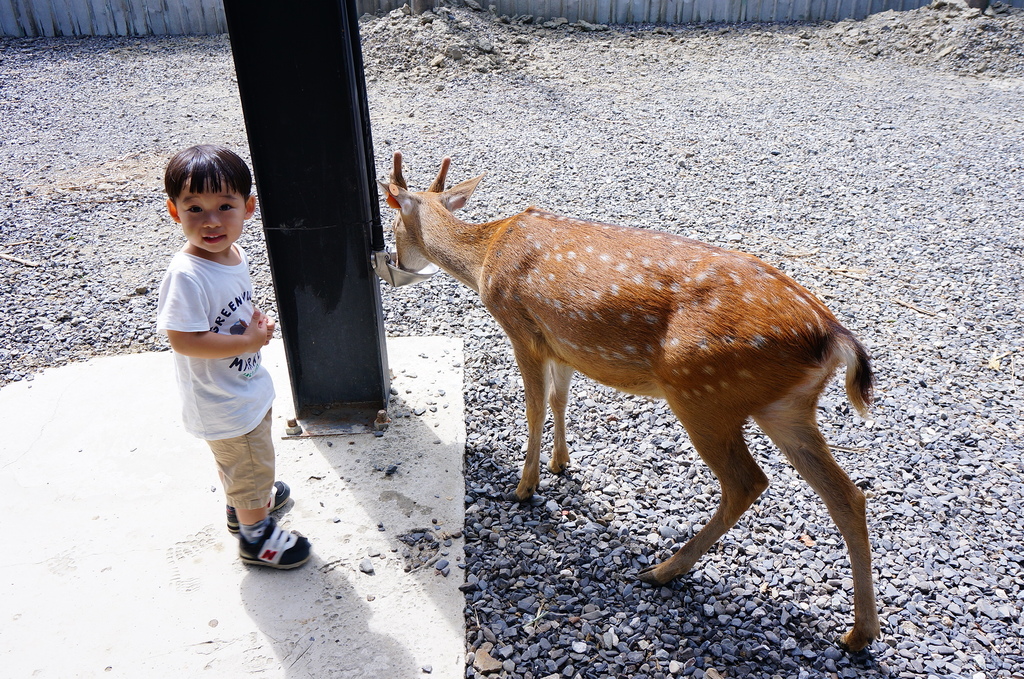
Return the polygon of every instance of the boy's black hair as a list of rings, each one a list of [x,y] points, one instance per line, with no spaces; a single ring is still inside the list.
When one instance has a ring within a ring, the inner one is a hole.
[[[165,171],[164,184],[166,193],[171,200],[175,200],[184,193],[213,193],[226,191],[235,192],[246,198],[250,197],[252,186],[252,176],[246,164],[237,154],[226,148],[212,145],[197,145],[176,153],[169,162]]]

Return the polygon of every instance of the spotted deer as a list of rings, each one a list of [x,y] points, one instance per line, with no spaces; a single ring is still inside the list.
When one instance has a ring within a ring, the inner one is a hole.
[[[671,557],[638,573],[640,580],[660,586],[689,570],[768,486],[768,479],[747,449],[742,428],[752,418],[822,499],[848,546],[854,584],[854,626],[839,640],[853,652],[866,647],[879,632],[864,495],[837,463],[817,425],[815,413],[820,395],[839,366],[844,366],[847,397],[863,415],[872,398],[873,375],[866,350],[815,296],[777,269],[752,256],[659,231],[624,227],[561,216],[533,207],[513,216],[480,224],[463,222],[451,213],[465,205],[484,175],[444,188],[450,160],[446,157],[429,191],[409,192],[401,170],[401,154],[396,153],[389,183],[380,182],[389,206],[399,211],[394,225],[399,266],[415,271],[431,262],[474,290],[508,336],[523,379],[528,430],[526,457],[515,497],[521,501],[530,498],[538,486],[540,449],[547,402],[553,412],[553,452],[548,468],[558,474],[570,464],[564,422],[570,381],[575,371],[628,393],[665,399],[686,430],[696,450],[721,483],[720,506],[709,522]]]

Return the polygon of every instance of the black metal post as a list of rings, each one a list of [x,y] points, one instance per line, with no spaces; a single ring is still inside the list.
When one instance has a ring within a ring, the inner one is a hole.
[[[224,0],[224,4],[275,289],[296,412],[307,433],[335,433],[339,430],[371,428],[378,410],[387,408],[389,378],[379,285],[371,267],[371,245],[383,249],[363,67],[354,0],[304,0],[292,3],[264,0]]]

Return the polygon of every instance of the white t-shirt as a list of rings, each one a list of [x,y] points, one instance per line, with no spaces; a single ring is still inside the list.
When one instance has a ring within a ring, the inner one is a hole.
[[[186,431],[204,440],[217,440],[236,437],[250,432],[258,425],[272,405],[275,394],[272,379],[266,369],[261,366],[261,353],[257,352],[223,359],[206,359],[186,356],[173,352]],[[156,328],[162,332],[169,330],[184,332],[210,331],[220,333],[242,334],[251,320],[254,309],[247,257],[241,247],[235,244],[242,261],[237,266],[227,266],[178,251],[172,259],[160,287]]]

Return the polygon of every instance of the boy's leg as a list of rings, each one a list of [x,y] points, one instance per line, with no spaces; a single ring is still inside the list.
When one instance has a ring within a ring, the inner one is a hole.
[[[290,498],[290,486],[279,480],[274,482],[272,490],[272,498],[268,504],[268,513],[272,514],[283,508],[287,503]],[[240,528],[238,516],[235,507],[226,504],[226,521],[229,532],[236,535],[240,532]],[[224,482],[222,477],[222,486],[225,486]]]
[[[254,517],[258,521],[266,518],[267,508],[275,478],[275,457],[271,432],[271,413],[269,409],[264,418],[251,432],[234,438],[208,442],[216,461],[224,487],[227,503],[235,508],[242,523],[251,524]]]
[[[297,533],[280,529],[268,515],[275,481],[275,464],[273,442],[271,432],[271,414],[269,410],[261,423],[252,431],[245,435],[231,439],[208,442],[218,464],[229,505],[235,508],[241,533],[239,553],[244,562],[280,568],[292,568],[304,564],[310,557],[309,541]]]

